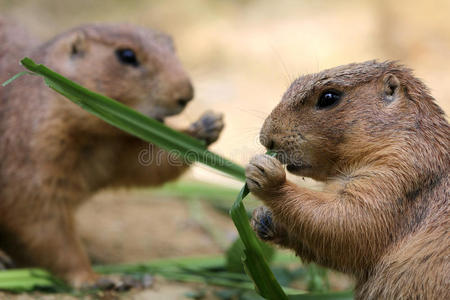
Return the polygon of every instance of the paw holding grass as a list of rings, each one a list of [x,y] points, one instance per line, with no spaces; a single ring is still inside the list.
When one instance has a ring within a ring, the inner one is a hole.
[[[210,111],[206,111],[199,119],[199,120],[191,124],[188,130],[191,136],[201,140],[205,141],[207,145],[209,145],[214,142],[218,139],[221,132],[224,127],[223,114],[217,113]]]
[[[246,182],[250,192],[265,200],[269,198],[281,188],[286,182],[286,174],[283,165],[275,158],[266,154],[262,154],[253,157],[250,161],[246,168]]]

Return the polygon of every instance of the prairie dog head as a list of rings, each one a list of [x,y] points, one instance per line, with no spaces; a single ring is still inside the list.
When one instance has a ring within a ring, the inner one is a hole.
[[[442,114],[441,110],[434,103],[425,86],[418,80],[412,76],[411,71],[393,62],[383,62],[370,61],[361,63],[346,65],[303,76],[294,81],[278,104],[266,120],[260,134],[261,143],[267,148],[276,151],[281,162],[287,164],[287,170],[296,175],[310,177],[324,182],[331,177],[339,176],[343,169],[358,168],[365,164],[379,163],[382,159],[405,148],[411,147],[415,138],[420,130],[421,115]]]
[[[193,88],[189,78],[175,54],[173,43],[169,36],[159,32],[130,25],[123,24],[119,25],[89,25],[77,28],[58,36],[43,46],[46,63],[60,73],[88,88],[108,96],[134,108],[151,117],[161,120],[168,116],[180,113],[193,97]]]

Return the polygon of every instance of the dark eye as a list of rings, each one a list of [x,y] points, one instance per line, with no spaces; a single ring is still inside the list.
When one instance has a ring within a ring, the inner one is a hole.
[[[328,91],[323,92],[319,98],[316,107],[319,109],[327,108],[337,104],[340,99],[342,95],[342,93],[337,91],[332,90],[328,90]]]
[[[131,49],[117,49],[116,51],[116,55],[119,61],[124,64],[128,64],[133,66],[135,67],[139,66],[139,63],[136,56],[135,52]]]

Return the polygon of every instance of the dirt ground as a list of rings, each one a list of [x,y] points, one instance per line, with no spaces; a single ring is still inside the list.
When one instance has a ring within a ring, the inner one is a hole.
[[[102,192],[90,202],[83,206],[78,213],[77,218],[80,234],[91,258],[96,263],[107,264],[123,262],[135,262],[158,258],[193,255],[216,254],[221,252],[220,243],[230,243],[237,235],[235,228],[228,216],[219,212],[204,202],[194,203],[189,200],[157,196],[152,195],[144,190],[137,190],[127,191]],[[202,225],[207,223],[211,223],[221,234],[226,241],[216,241]],[[201,215],[203,224],[196,222],[193,217],[194,212]]]

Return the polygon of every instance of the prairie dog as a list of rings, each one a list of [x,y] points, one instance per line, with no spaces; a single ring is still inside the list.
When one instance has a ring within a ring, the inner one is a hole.
[[[35,266],[47,269],[76,287],[93,284],[98,280],[81,245],[74,226],[73,213],[80,204],[101,189],[110,187],[158,185],[178,177],[188,168],[187,164],[159,149],[125,133],[109,125],[66,100],[60,95],[45,87],[41,78],[22,78],[0,90],[0,211],[0,248],[6,252],[18,266]],[[179,114],[193,97],[193,88],[189,78],[175,54],[172,39],[164,33],[130,25],[86,25],[67,31],[44,43],[28,42],[26,31],[4,19],[0,19],[0,81],[4,81],[18,71],[18,61],[25,55],[47,65],[63,75],[86,87],[115,99],[149,116],[161,121],[168,116]],[[183,131],[210,144],[218,138],[223,126],[222,115],[208,112]],[[151,156],[155,156],[155,163],[148,165],[139,163],[139,153],[148,148]]]
[[[426,86],[412,74],[411,70],[395,62],[366,62],[346,65],[303,76],[295,80],[266,120],[261,130],[260,138],[263,146],[278,153],[276,158],[260,154],[251,160],[246,169],[247,181],[250,191],[262,200],[266,206],[255,210],[252,221],[253,227],[261,239],[292,249],[305,261],[311,261],[355,276],[357,284],[355,292],[356,299],[450,299],[450,216],[449,205],[450,183],[450,127],[443,112],[435,102]],[[287,165],[287,170],[295,175],[308,177],[325,182],[325,189],[319,192],[297,186],[287,180],[283,164]]]

